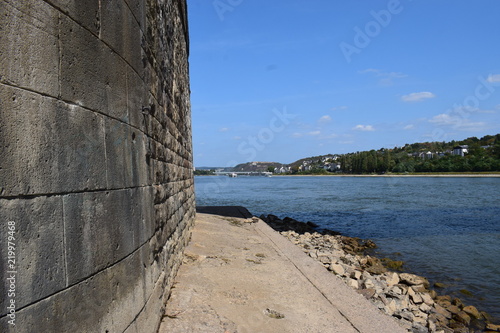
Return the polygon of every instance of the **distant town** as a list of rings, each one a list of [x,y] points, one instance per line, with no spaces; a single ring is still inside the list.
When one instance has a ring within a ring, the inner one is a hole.
[[[394,173],[398,174],[419,173],[460,173],[483,172],[500,172],[500,134],[488,135],[481,138],[471,137],[461,141],[439,142],[430,142],[407,144],[402,147],[388,148],[344,154],[330,154],[304,158],[289,164],[284,164],[276,162],[250,162],[237,165],[231,168],[206,167],[196,168],[195,175],[214,175],[218,172],[251,173],[260,173],[280,175],[295,174],[300,175],[355,174],[379,174]]]

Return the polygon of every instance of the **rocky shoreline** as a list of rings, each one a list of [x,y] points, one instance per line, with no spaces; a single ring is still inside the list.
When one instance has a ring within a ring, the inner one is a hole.
[[[305,253],[322,263],[324,267],[340,278],[349,286],[373,302],[381,311],[398,319],[402,326],[410,332],[417,333],[453,333],[500,332],[500,325],[492,324],[490,315],[479,310],[473,306],[464,304],[459,298],[454,298],[448,295],[440,295],[430,287],[429,281],[424,277],[408,273],[394,271],[402,266],[402,262],[394,261],[385,261],[367,254],[368,250],[377,247],[372,241],[344,236],[335,231],[324,229],[320,230],[317,225],[311,222],[300,222],[288,217],[281,219],[274,215],[261,215],[261,219],[296,245],[302,248]]]

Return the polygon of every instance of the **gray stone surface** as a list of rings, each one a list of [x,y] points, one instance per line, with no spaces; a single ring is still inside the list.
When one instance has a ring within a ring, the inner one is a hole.
[[[98,35],[99,33],[101,22],[100,6],[101,0],[45,0],[47,3],[52,4],[56,8],[62,11],[66,15],[93,33],[93,34]],[[30,1],[31,4],[34,1]]]
[[[64,196],[64,209],[65,231],[67,247],[66,249],[68,266],[68,283],[72,285],[96,273],[129,255],[141,245],[141,240],[145,242],[145,237],[141,235],[144,225],[138,222],[142,221],[141,212],[138,206],[143,202],[136,190],[113,190],[105,192],[78,193]]]
[[[141,46],[141,36],[142,32],[140,29],[139,24],[130,10],[128,4],[122,0],[107,0],[101,3],[101,39],[107,44],[119,55],[124,58],[133,69],[139,73],[143,72],[143,68],[142,60],[143,54]],[[140,2],[135,2],[140,6]]]
[[[24,90],[0,84],[0,97],[3,105],[0,111],[0,139],[2,156],[9,157],[0,159],[0,176],[2,180],[3,196],[30,195],[101,189],[106,188],[105,155],[103,144],[104,138],[104,117],[75,106],[71,106],[55,99]]]
[[[59,12],[49,5],[41,1],[1,0],[0,5],[0,14],[2,18],[0,22],[0,82],[5,83],[57,97],[59,92],[59,65],[58,30],[58,18]]]
[[[60,23],[61,27],[61,99],[70,102],[124,121],[128,120],[127,110],[126,65],[125,61],[102,41],[96,37],[87,30],[68,18],[63,18]]]
[[[383,314],[370,302],[350,288],[316,261],[309,257],[285,238],[258,219],[248,218],[248,213],[236,206],[212,209],[205,208],[197,216],[193,234],[180,270],[160,328],[159,333],[202,332],[339,332],[389,332],[393,333],[406,332],[391,318]]]
[[[6,314],[5,262],[0,263],[1,295],[0,332],[153,332],[157,327],[194,220],[194,204],[187,40],[185,0],[109,0],[0,0],[0,164],[0,230],[4,236],[9,220],[17,222],[18,268],[16,298],[16,327],[8,326]],[[6,237],[0,237],[0,254],[7,250]]]
[[[141,258],[141,253],[138,251],[131,256],[115,265],[112,269],[105,270],[82,283],[75,285],[19,311],[17,315],[18,319],[14,332],[105,332],[106,328],[110,332],[122,332],[133,321],[135,314],[139,313],[145,301],[141,281],[142,272],[136,268],[143,265]]]
[[[2,268],[0,272],[1,281],[0,286],[0,317],[6,314],[6,304],[8,300],[6,290],[6,276],[10,276],[7,267],[7,227],[9,221],[14,221],[16,230],[14,236],[15,251],[16,281],[15,301],[18,308],[25,306],[50,295],[66,287],[66,276],[64,250],[63,219],[63,212],[62,201],[60,197],[39,197],[31,199],[20,199],[10,200],[0,199],[0,234],[2,238],[0,253]]]

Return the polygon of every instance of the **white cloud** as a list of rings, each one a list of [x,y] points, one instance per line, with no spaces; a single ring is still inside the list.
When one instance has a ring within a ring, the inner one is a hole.
[[[500,74],[490,74],[487,79],[488,82],[492,83],[496,83],[500,82]]]
[[[325,115],[321,117],[318,121],[321,123],[326,123],[331,121],[332,119],[329,115]]]
[[[410,130],[414,128],[414,126],[415,125],[411,124],[406,126],[402,129],[406,130]]]
[[[439,125],[452,125],[456,123],[457,122],[457,118],[455,117],[453,117],[449,114],[440,114],[433,117],[433,118],[428,121]]]
[[[349,108],[346,106],[340,106],[336,107],[332,107],[331,110],[333,111],[337,111],[346,110]]]
[[[319,130],[314,130],[316,131],[312,131],[304,133],[296,132],[292,134],[292,137],[297,138],[301,138],[305,136],[317,136],[321,134],[321,131]]]
[[[229,128],[223,127],[224,128],[220,128],[219,131],[220,132],[225,132],[229,131]]]
[[[400,72],[387,72],[383,71],[383,70],[370,68],[362,71],[357,72],[361,74],[373,73],[375,76],[380,78],[380,79],[379,83],[383,85],[391,85],[393,84],[393,80],[396,79],[407,77],[407,75]]]
[[[375,131],[374,127],[371,125],[360,125],[362,124],[356,126],[352,129],[354,130],[363,131]]]
[[[460,115],[458,115],[443,113],[445,114],[440,114],[433,117],[433,118],[428,121],[438,126],[451,126],[457,129],[467,131],[476,131],[483,130],[488,128],[488,124],[484,122],[474,122]]]
[[[419,102],[424,100],[427,99],[436,97],[436,95],[430,92],[417,92],[415,93],[411,93],[407,95],[404,95],[400,98],[405,102]]]
[[[235,136],[234,138],[233,136],[233,140],[240,140],[243,138],[239,136]]]

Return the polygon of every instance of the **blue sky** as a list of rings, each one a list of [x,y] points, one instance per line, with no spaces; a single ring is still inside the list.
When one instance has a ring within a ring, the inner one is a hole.
[[[500,0],[469,1],[463,0],[392,0],[388,1],[346,0],[188,0],[190,32],[190,67],[194,162],[195,166],[229,166],[250,161],[271,161],[287,163],[309,156],[393,147],[415,142],[456,140],[500,132]]]

